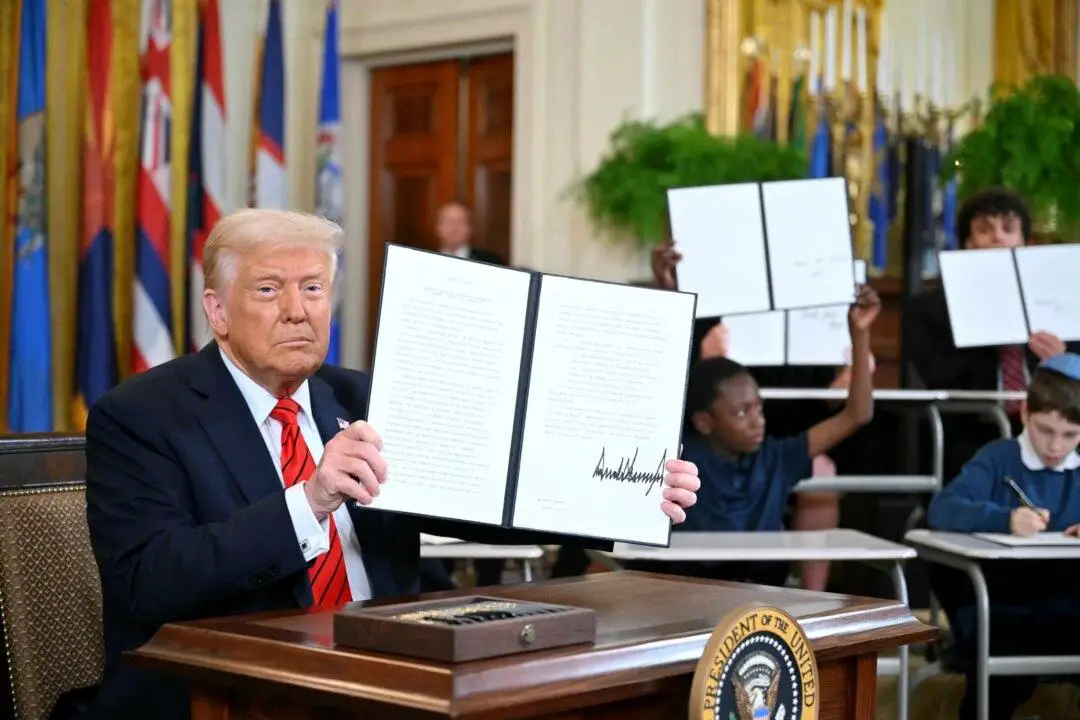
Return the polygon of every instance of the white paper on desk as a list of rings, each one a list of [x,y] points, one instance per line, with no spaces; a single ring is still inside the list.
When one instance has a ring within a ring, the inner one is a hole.
[[[736,362],[749,367],[758,367],[781,366],[785,364],[785,311],[770,311],[768,312],[723,316],[722,321],[728,331],[728,344],[727,357]]]
[[[762,183],[762,194],[772,291],[773,309],[785,309],[850,304],[856,295],[846,182],[843,177]]]
[[[513,527],[648,544],[667,544],[671,524],[660,508],[666,461],[678,456],[682,425],[686,379],[694,313],[692,295],[546,275],[542,278],[521,451]]]
[[[529,273],[393,245],[388,245],[374,361],[368,421],[382,438],[390,476],[370,508],[493,524],[502,524],[518,388],[530,278]]]
[[[668,191],[669,216],[674,240],[682,257],[677,270],[679,290],[697,294],[697,317],[715,317],[727,314],[770,310],[769,284],[759,190],[756,183],[743,184],[672,189]]]
[[[1014,253],[1029,325],[1032,332],[1045,331],[1053,334],[1063,341],[1080,341],[1080,245],[1070,244],[1061,244],[1017,248]]]
[[[957,348],[1014,345],[1027,344],[1029,335],[1019,283],[1011,249],[1007,248],[990,249],[943,251],[938,256],[943,285],[954,342]]]
[[[1064,533],[1042,532],[1028,537],[999,533],[974,533],[974,536],[993,542],[1011,547],[1058,546],[1072,546],[1080,544],[1080,538],[1065,535]]]

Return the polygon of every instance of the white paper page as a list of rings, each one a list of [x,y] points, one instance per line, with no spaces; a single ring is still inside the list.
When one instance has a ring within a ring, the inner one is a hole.
[[[851,342],[848,324],[849,305],[814,308],[795,309],[788,311],[787,356],[787,364],[795,366],[843,366],[849,364]]]
[[[788,311],[787,337],[787,364],[794,366],[842,366],[850,364],[851,341],[848,320],[850,304],[826,307],[795,309]],[[855,260],[854,265],[855,282],[861,285],[867,282],[866,261]]]
[[[502,523],[530,278],[525,272],[389,245],[379,320],[368,421],[384,440],[383,454],[388,464],[388,478],[371,508],[493,524]]]
[[[782,309],[849,304],[854,300],[853,254],[845,182],[843,177],[762,183],[762,193],[774,309]]]
[[[682,258],[677,267],[678,289],[697,294],[697,317],[716,317],[728,314],[770,310],[767,264],[758,184],[742,184],[674,189],[668,191],[669,214],[673,238]]]
[[[1000,544],[1012,547],[1053,546],[1068,546],[1080,544],[1080,538],[1065,535],[1064,533],[1042,532],[1031,536],[1025,537],[1008,534],[994,533],[974,533],[974,536]]]
[[[514,516],[514,527],[627,541],[642,544],[667,544],[671,524],[660,508],[666,460],[678,457],[694,311],[693,295],[545,275],[542,282]]]
[[[1014,251],[1029,324],[1032,332],[1043,331],[1050,332],[1063,341],[1080,340],[1080,246],[1073,244],[1063,244],[1019,248]]]
[[[958,348],[1026,344],[1029,338],[1018,280],[1010,248],[944,251],[939,253],[939,263],[954,342]]]
[[[728,331],[728,346],[727,357],[736,362],[749,367],[781,366],[785,364],[785,311],[768,311],[770,312],[723,316],[722,320]]]

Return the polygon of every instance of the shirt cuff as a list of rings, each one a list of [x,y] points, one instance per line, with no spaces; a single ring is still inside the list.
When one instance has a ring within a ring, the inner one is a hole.
[[[285,498],[288,512],[290,516],[299,546],[305,561],[309,562],[329,550],[329,523],[328,519],[320,523],[316,518],[308,502],[301,482],[285,490]]]

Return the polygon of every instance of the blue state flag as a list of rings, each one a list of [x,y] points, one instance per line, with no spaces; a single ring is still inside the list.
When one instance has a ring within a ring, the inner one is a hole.
[[[15,230],[13,273],[8,422],[13,432],[41,432],[53,430],[51,333],[45,202],[45,193],[46,0],[22,0],[16,117],[18,134],[18,200]]]
[[[890,172],[889,136],[884,117],[878,112],[873,135],[873,147],[876,168],[869,201],[869,216],[873,226],[873,240],[871,260],[873,269],[879,272],[884,271],[887,263],[887,248],[891,219],[889,210],[890,184]]]
[[[343,198],[340,138],[340,105],[338,3],[334,0],[329,0],[323,58],[317,154],[316,206],[320,215],[339,224],[342,222],[342,204]],[[326,361],[335,365],[340,363],[340,338],[341,332],[340,313],[343,284],[342,257],[338,258],[338,275],[334,282],[334,302],[329,346]]]

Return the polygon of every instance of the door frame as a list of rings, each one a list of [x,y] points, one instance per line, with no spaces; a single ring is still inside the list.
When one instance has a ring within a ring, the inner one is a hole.
[[[341,97],[341,126],[344,200],[343,219],[346,247],[343,278],[345,284],[342,305],[342,363],[347,367],[367,370],[369,276],[368,255],[370,211],[368,169],[369,165],[370,89],[372,69],[393,65],[514,52],[513,184],[511,203],[511,255],[524,266],[534,266],[534,253],[526,239],[531,222],[532,171],[533,63],[534,19],[530,2],[484,13],[462,13],[457,16],[434,16],[419,20],[412,18],[391,24],[381,24],[360,32],[346,31],[342,36]]]

